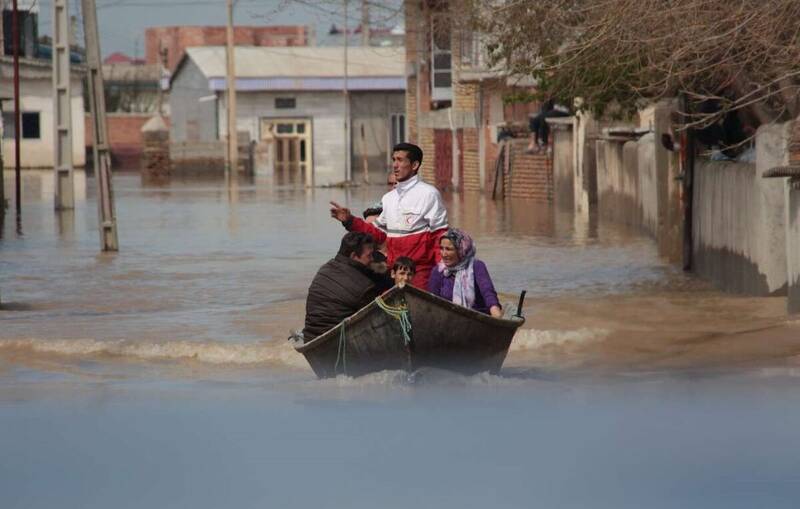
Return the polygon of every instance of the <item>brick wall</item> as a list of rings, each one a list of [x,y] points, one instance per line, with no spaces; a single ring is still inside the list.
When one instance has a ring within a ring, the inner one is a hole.
[[[430,128],[420,128],[418,137],[416,143],[422,149],[424,156],[423,165],[420,171],[420,176],[426,181],[430,183],[434,183],[434,178],[436,163],[436,158],[434,140],[434,129]]]
[[[453,91],[454,97],[453,108],[458,111],[477,112],[479,105],[479,90],[480,84],[472,82],[468,82],[464,83],[455,81],[453,84]]]
[[[511,144],[511,171],[505,175],[505,196],[515,198],[526,198],[541,202],[551,202],[553,197],[553,187],[552,164],[551,156],[544,154],[526,154],[527,140],[514,140]]]
[[[143,143],[141,128],[151,118],[152,114],[107,114],[107,128],[112,159],[112,163],[115,168],[138,168],[143,149]],[[91,116],[87,115],[85,119],[85,136],[87,152],[91,150],[93,137],[93,124]],[[170,119],[164,118],[168,125]]]
[[[480,190],[479,157],[479,130],[474,128],[465,128],[463,131],[463,138],[464,144],[461,148],[463,160],[463,181],[460,186],[464,190]]]
[[[226,30],[224,26],[168,26],[147,28],[145,32],[145,59],[147,64],[161,63],[159,52],[160,47],[167,49],[167,67],[172,71],[182,57],[187,47],[200,46],[221,46],[226,44]],[[236,45],[249,46],[307,46],[309,42],[309,31],[308,27],[300,25],[288,26],[235,26],[234,31],[234,40]]]

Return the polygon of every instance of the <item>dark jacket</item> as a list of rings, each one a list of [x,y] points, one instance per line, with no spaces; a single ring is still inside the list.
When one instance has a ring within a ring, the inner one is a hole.
[[[325,264],[319,269],[310,286],[306,304],[305,326],[303,333],[306,342],[329,330],[367,304],[380,294],[378,289],[371,278],[369,268],[342,255],[337,256]]]

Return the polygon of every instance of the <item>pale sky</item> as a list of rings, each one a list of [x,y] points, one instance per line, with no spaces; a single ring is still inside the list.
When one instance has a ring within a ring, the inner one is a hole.
[[[131,56],[144,57],[144,29],[151,26],[176,25],[223,25],[226,21],[226,1],[222,0],[96,0],[101,37],[101,50],[104,57],[116,51],[123,52]],[[340,26],[344,24],[344,0],[238,0],[235,12],[235,23],[245,25],[299,24],[313,26],[318,44],[325,44],[329,27],[334,23]],[[402,24],[401,0],[369,0],[371,17],[374,25],[391,26]],[[41,35],[51,34],[52,0],[34,0],[39,10],[39,30]],[[362,0],[349,0],[350,26],[355,28],[360,22]],[[79,16],[80,0],[68,0],[71,14]],[[77,38],[82,41],[83,35],[82,26],[79,22]]]

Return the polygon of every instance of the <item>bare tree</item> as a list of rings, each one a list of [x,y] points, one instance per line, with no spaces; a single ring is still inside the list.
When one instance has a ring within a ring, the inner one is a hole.
[[[494,62],[501,62],[512,75],[536,77],[541,94],[566,101],[580,96],[583,107],[599,113],[631,113],[646,102],[683,94],[696,105],[713,101],[714,109],[695,108],[689,119],[688,125],[702,125],[714,122],[730,111],[738,110],[742,118],[753,126],[772,121],[793,118],[800,114],[800,1],[789,0],[505,0],[488,5],[480,0],[455,0],[452,7],[487,36]]]

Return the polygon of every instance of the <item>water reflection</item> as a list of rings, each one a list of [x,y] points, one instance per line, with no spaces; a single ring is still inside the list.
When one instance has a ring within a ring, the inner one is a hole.
[[[54,204],[55,188],[55,172],[50,169],[26,169],[21,172],[21,185],[23,212],[26,201],[36,203],[49,201]],[[76,203],[86,201],[86,188],[87,180],[85,170],[76,168],[73,172],[75,199]],[[4,178],[5,196],[10,205],[15,199],[15,172],[11,170],[4,170]]]

